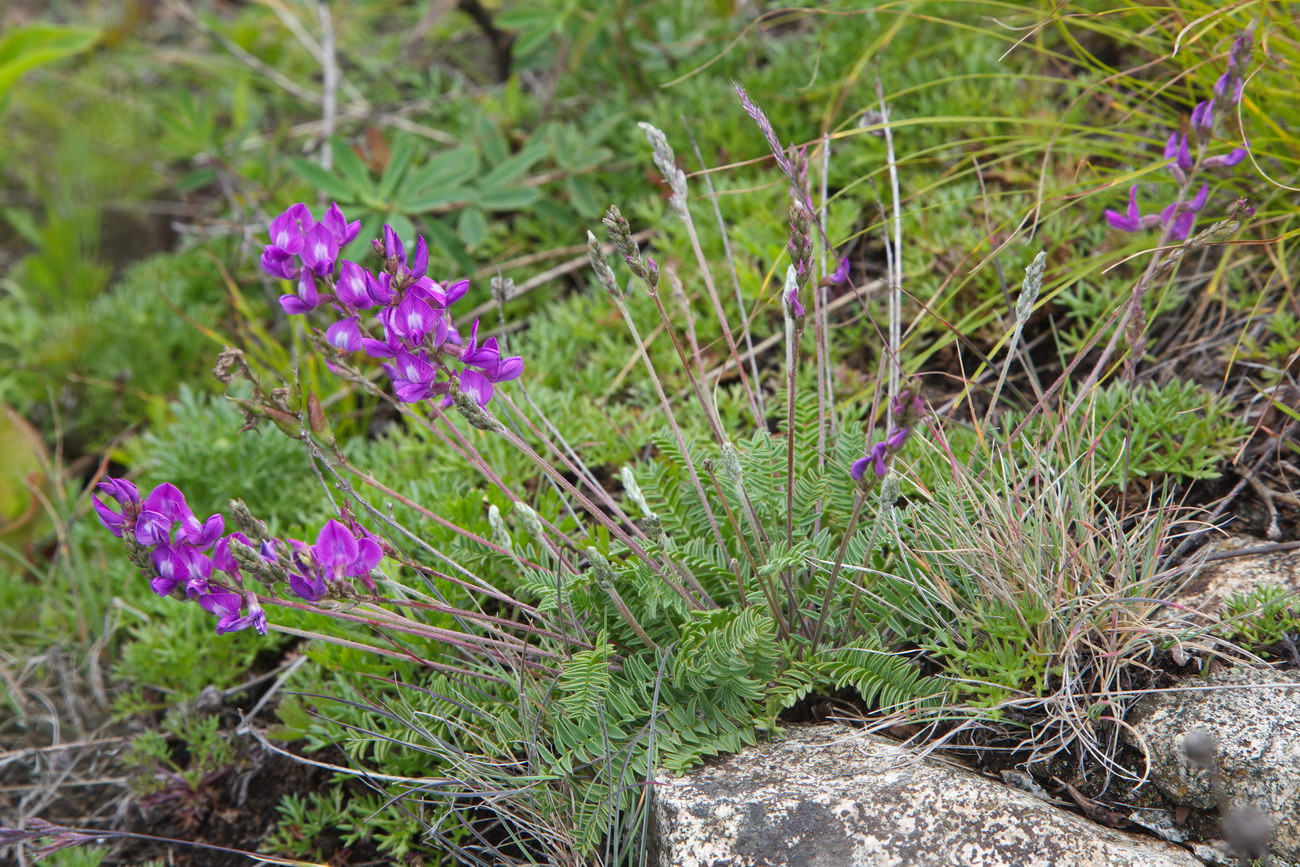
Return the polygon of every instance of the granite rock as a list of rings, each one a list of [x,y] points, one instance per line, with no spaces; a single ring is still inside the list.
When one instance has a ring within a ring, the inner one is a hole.
[[[1105,867],[1122,864],[1134,867],[1191,867],[1203,863],[1185,850],[1168,843],[1103,827],[1024,792],[934,757],[921,758],[893,741],[837,726],[792,727],[783,739],[760,745],[678,777],[661,772],[651,795],[651,863],[663,867],[984,867]]]
[[[1300,673],[1278,672],[1266,669],[1233,668],[1183,680],[1177,690],[1154,693],[1143,698],[1129,715],[1125,736],[1149,754],[1151,780],[1176,804],[1205,809],[1218,806],[1207,769],[1187,759],[1183,741],[1192,731],[1203,731],[1213,738],[1224,789],[1231,810],[1258,809],[1268,818],[1273,830],[1272,847],[1275,854],[1292,862],[1300,861],[1300,685]]]

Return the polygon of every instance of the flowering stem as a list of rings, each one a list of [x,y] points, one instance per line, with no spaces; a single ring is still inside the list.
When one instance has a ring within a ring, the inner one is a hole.
[[[713,536],[720,549],[726,551],[726,545],[704,490],[684,436],[676,420],[672,407],[629,310],[621,296],[612,296],[615,304],[631,333],[643,364],[649,375],[684,461],[693,486],[702,505]],[[721,431],[681,349],[677,336],[669,321],[657,292],[651,291],[650,295],[654,301],[667,330],[696,391],[696,395],[714,432],[715,437],[721,437]],[[692,576],[691,583],[704,599],[708,600],[708,595]]]
[[[577,646],[583,649],[590,649],[594,646],[588,642],[543,628],[497,616],[471,611],[442,603],[427,602],[418,600],[396,600],[375,595],[361,597],[362,601],[375,605],[397,605],[448,614],[505,628],[513,628],[543,638],[547,638]]]
[[[490,649],[515,652],[524,655],[533,655],[558,660],[563,658],[560,654],[529,645],[520,639],[509,640],[489,638],[417,623],[395,615],[368,617],[339,610],[332,611],[318,606],[279,597],[258,597],[262,603],[320,614],[381,629],[388,629],[425,638],[460,649],[475,652],[484,652]],[[524,665],[539,666],[523,658]]]
[[[786,436],[787,442],[786,457],[786,536],[787,550],[793,547],[794,499],[795,473],[795,402],[800,343],[803,327],[802,322],[789,314],[788,307],[785,316],[787,344],[787,423]],[[795,594],[792,567],[781,570],[787,593],[790,616],[796,618],[798,609]]]
[[[615,521],[610,518],[535,452],[531,447],[515,434],[501,425],[495,431],[518,449],[538,468],[578,501],[589,514],[608,529],[610,534],[653,569],[667,585],[693,609],[704,610],[715,606],[700,586],[698,590],[705,602],[696,599],[679,583],[668,575],[664,566],[653,557]],[[673,570],[698,588],[698,580],[672,562]]]
[[[748,326],[749,317],[741,290],[739,278],[726,226],[712,180],[711,172],[701,171],[707,196],[711,204],[717,224],[724,254],[732,280],[734,296],[741,319],[746,325],[743,332],[751,374],[755,382],[760,381],[751,330]],[[693,136],[688,129],[687,133],[701,170],[706,168],[704,158]],[[755,397],[760,417],[766,416],[762,392],[759,388],[755,393]]]
[[[272,631],[303,638],[320,641],[409,662],[415,662],[430,669],[457,676],[467,676],[502,684],[510,683],[505,679],[472,669],[425,660],[409,653],[402,653],[389,649],[341,638],[323,633],[291,627],[275,623],[269,623],[268,628]]]
[[[763,429],[762,417],[754,391],[741,360],[740,354],[711,274],[707,259],[703,251],[689,208],[684,206],[681,212],[681,217],[687,231],[698,266],[732,359],[749,402],[756,428]]]
[[[599,482],[592,475],[590,471],[576,456],[570,458],[571,449],[562,440],[563,450],[530,420],[510,398],[507,394],[502,393],[497,396],[551,452],[572,472],[585,483],[618,520],[635,529],[638,534],[642,534],[640,528],[628,517],[619,504]],[[542,415],[543,422],[555,433],[554,426]],[[530,405],[537,409],[535,404],[524,393]]]

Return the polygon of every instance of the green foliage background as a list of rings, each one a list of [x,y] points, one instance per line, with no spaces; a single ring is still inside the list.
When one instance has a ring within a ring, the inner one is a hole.
[[[356,2],[330,6],[342,79],[334,128],[325,136],[316,5],[282,4],[316,38],[299,39],[271,4],[193,4],[193,17],[129,0],[0,13],[0,168],[10,189],[0,213],[0,396],[44,436],[44,525],[1,537],[0,631],[15,657],[59,645],[111,659],[117,715],[150,726],[209,686],[231,687],[290,646],[309,655],[279,708],[279,736],[394,776],[421,776],[459,724],[478,730],[483,790],[510,782],[494,775],[491,749],[526,757],[546,785],[521,810],[550,820],[569,813],[575,850],[619,860],[609,841],[636,831],[627,793],[656,760],[673,769],[752,742],[802,697],[852,687],[868,707],[954,692],[893,651],[925,649],[973,704],[991,707],[1011,694],[1041,695],[1060,666],[1051,621],[1030,597],[1013,627],[998,605],[961,607],[950,630],[926,640],[924,604],[874,587],[888,603],[833,626],[841,646],[801,658],[757,606],[690,615],[608,546],[629,601],[677,651],[659,665],[646,653],[609,663],[638,642],[596,584],[571,588],[604,640],[569,659],[550,693],[522,695],[545,711],[521,717],[518,689],[488,694],[341,646],[241,634],[212,639],[204,612],[157,598],[88,516],[86,485],[103,468],[148,486],[172,480],[205,515],[240,497],[279,534],[309,539],[335,507],[301,445],[267,425],[248,433],[208,372],[222,346],[241,346],[268,381],[296,382],[322,397],[347,459],[412,500],[485,537],[492,505],[508,515],[511,544],[541,564],[548,555],[511,512],[511,502],[427,432],[395,422],[380,401],[333,375],[273,301],[281,289],[255,266],[268,218],[294,202],[338,202],[365,224],[354,257],[383,222],[432,238],[434,273],[474,280],[468,299],[528,364],[518,389],[605,478],[630,465],[683,560],[720,596],[733,591],[729,563],[700,536],[679,453],[618,314],[583,266],[585,234],[617,202],[663,268],[678,272],[708,367],[726,358],[685,228],[670,215],[635,122],[647,120],[665,130],[690,181],[701,246],[734,323],[746,319],[755,343],[780,332],[787,190],[731,87],[739,82],[767,112],[782,141],[809,146],[814,182],[827,185],[825,228],[863,287],[883,272],[889,180],[876,79],[888,104],[903,191],[905,308],[902,366],[962,408],[1007,350],[1020,271],[1040,248],[1051,262],[1038,304],[1040,369],[1055,376],[1126,300],[1141,263],[1114,264],[1149,247],[1151,238],[1113,232],[1098,216],[1136,182],[1152,202],[1174,189],[1156,165],[1164,138],[1211,89],[1230,41],[1254,14],[1278,62],[1263,63],[1240,112],[1253,163],[1215,180],[1205,219],[1218,219],[1238,195],[1252,199],[1266,245],[1234,244],[1198,263],[1197,280],[1170,280],[1143,300],[1154,338],[1150,382],[1109,382],[1063,427],[1055,467],[1087,461],[1079,496],[1140,482],[1157,492],[1216,477],[1250,434],[1248,404],[1293,377],[1300,336],[1290,282],[1270,277],[1294,261],[1295,202],[1264,178],[1296,178],[1296,42],[1269,7],[1224,12],[1199,2],[1129,7],[981,2],[739,4],[720,0],[513,0],[484,4],[513,44],[506,76],[492,38],[459,12],[431,16],[429,5]],[[853,501],[844,469],[862,453],[881,366],[884,292],[836,320],[830,351],[841,430],[824,471],[799,466],[801,509],[824,495],[827,532],[768,568],[833,557]],[[467,832],[434,805],[420,822],[378,797],[340,799],[340,788],[286,802],[273,845],[306,856],[329,827],[392,854],[438,858],[422,837],[433,826],[454,842]],[[746,435],[744,397],[731,385],[716,393],[764,522],[782,523],[783,396],[768,393],[768,432]],[[560,605],[547,575],[521,570],[397,503],[392,515],[433,547],[545,608]],[[990,467],[983,430],[953,421],[943,445],[910,451],[904,498],[952,495],[951,457]],[[477,438],[482,455],[566,533],[580,526],[524,458],[497,439]],[[1171,371],[1166,358],[1191,310],[1240,324],[1233,336]],[[882,569],[908,560],[906,531],[869,546],[866,526],[850,542],[855,566]],[[670,342],[656,334],[647,349],[673,396],[688,391]],[[1012,462],[1029,473],[1055,422],[1038,417]],[[1010,385],[1003,427],[1015,427],[1034,403],[1032,387]],[[496,310],[487,287],[497,270],[528,290]],[[705,455],[704,420],[684,398],[674,416]],[[629,293],[629,311],[646,333],[657,318],[650,298]],[[955,533],[979,523],[955,509],[931,519]],[[284,612],[286,626],[319,628],[312,614]],[[375,676],[424,683],[428,695],[375,681]],[[812,429],[816,408],[800,403],[798,432]],[[924,511],[911,505],[888,520],[910,522]]]

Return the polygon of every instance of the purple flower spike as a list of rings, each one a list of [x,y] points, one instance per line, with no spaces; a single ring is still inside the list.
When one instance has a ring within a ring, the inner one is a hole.
[[[358,317],[354,316],[335,323],[327,328],[325,335],[328,342],[341,352],[351,352],[360,351],[363,347],[363,339],[359,326]]]
[[[307,233],[301,255],[304,266],[320,277],[332,272],[339,250],[339,243],[323,222],[315,226]]]

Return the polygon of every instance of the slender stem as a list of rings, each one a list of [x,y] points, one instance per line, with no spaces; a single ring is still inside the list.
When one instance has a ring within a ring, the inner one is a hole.
[[[860,488],[856,493],[855,500],[851,515],[836,555],[836,559],[825,589],[817,622],[810,635],[810,646],[815,648],[820,640],[833,596],[834,590],[840,574],[851,538],[856,530],[866,498],[865,494]]]
[[[320,641],[405,661],[414,662],[428,668],[457,676],[468,676],[502,684],[509,684],[508,680],[471,669],[435,662],[417,657],[413,654],[406,654],[384,648],[333,636],[323,633],[272,623],[268,624],[270,630],[297,637]]]
[[[759,429],[764,429],[763,418],[752,386],[741,362],[740,354],[715,285],[692,218],[684,202],[681,215],[708,294],[719,322],[720,329],[724,337],[744,390],[751,406],[755,427]]]
[[[704,466],[705,472],[709,477],[715,492],[722,505],[726,517],[733,531],[740,542],[743,552],[753,571],[757,573],[758,565],[745,534],[727,500],[723,492],[714,470],[712,461],[706,459]]]
[[[727,547],[704,490],[684,435],[677,421],[661,381],[623,298],[614,295],[614,301],[633,337],[639,354],[653,385],[684,461],[693,486],[704,511],[712,533],[719,549],[725,551]],[[652,297],[691,380],[706,415],[715,429],[715,436],[720,436],[721,432],[703,396],[686,360],[657,293],[651,292]],[[688,582],[701,594],[702,598],[708,600],[708,594],[691,575]]]
[[[660,578],[692,608],[702,610],[715,606],[711,600],[707,603],[702,603],[696,599],[680,584],[669,576],[664,567],[617,523],[610,518],[535,452],[531,447],[511,431],[500,426],[496,432],[522,452],[531,462],[555,481],[581,504],[585,510],[608,530],[612,536],[627,547],[632,553],[645,561],[648,566],[658,573]],[[694,579],[682,570],[678,574]],[[674,569],[681,569],[673,562]]]
[[[739,278],[726,226],[712,180],[711,173],[704,171],[706,167],[701,151],[693,135],[687,126],[687,133],[698,162],[704,179],[707,196],[711,204],[718,226],[724,254],[732,280],[733,292],[741,319],[746,325],[743,332],[751,374],[756,383],[760,381],[751,329],[748,326],[749,317],[741,290]],[[755,395],[760,416],[766,417],[762,389],[757,389]],[[686,123],[683,117],[684,127]]]
[[[416,600],[399,600],[374,595],[362,597],[362,601],[379,606],[396,604],[402,606],[443,613],[504,627],[517,629],[538,636],[572,644],[588,649],[594,647],[590,643],[549,630],[494,615],[469,611],[442,603],[435,603]]]
[[[787,550],[793,547],[795,471],[795,404],[800,344],[803,329],[802,323],[794,319],[787,310],[785,315],[787,342],[787,424],[786,437],[787,441],[786,458],[786,538]],[[787,593],[787,600],[791,618],[798,618],[792,567],[781,570]]]
[[[610,598],[624,620],[633,631],[648,647],[656,652],[660,652],[661,648],[649,635],[639,622],[611,583],[606,582],[601,585],[603,590]]]

